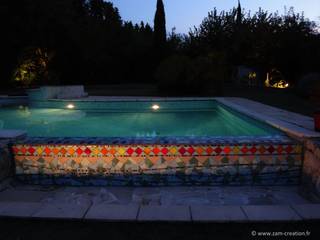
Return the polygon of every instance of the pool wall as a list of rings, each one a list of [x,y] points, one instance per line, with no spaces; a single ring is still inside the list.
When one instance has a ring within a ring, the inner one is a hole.
[[[188,110],[197,110],[212,108],[218,103],[214,100],[169,100],[157,98],[147,100],[145,99],[130,99],[132,100],[127,99],[121,100],[100,98],[94,99],[96,98],[87,99],[75,99],[69,100],[53,99],[42,101],[44,100],[33,100],[29,102],[29,106],[35,108],[51,108],[66,109],[68,104],[74,104],[74,109],[79,110],[94,111],[121,112],[132,111],[137,112],[150,111],[153,104],[161,104],[161,111]]]
[[[302,145],[287,138],[275,138],[269,137],[264,139],[252,138],[213,138],[199,139],[187,142],[182,139],[134,140],[122,139],[41,139],[32,138],[21,141],[13,145],[12,149],[16,166],[16,178],[26,182],[36,184],[87,185],[138,186],[214,185],[282,185],[299,184],[301,178],[302,160]]]
[[[0,182],[6,178],[13,175],[14,174],[14,170],[11,152],[11,149],[9,140],[1,139],[0,140]]]
[[[0,107],[5,106],[10,106],[27,105],[28,103],[28,98],[25,96],[0,96]]]

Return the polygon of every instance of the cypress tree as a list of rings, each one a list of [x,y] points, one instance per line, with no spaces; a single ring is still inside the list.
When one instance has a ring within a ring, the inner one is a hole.
[[[157,0],[157,7],[155,16],[154,21],[154,41],[155,47],[159,47],[160,48],[164,47],[164,46],[166,42],[166,27],[165,12],[164,5],[162,0]]]
[[[241,25],[242,21],[242,10],[240,0],[238,0],[237,15],[236,17],[237,25]]]

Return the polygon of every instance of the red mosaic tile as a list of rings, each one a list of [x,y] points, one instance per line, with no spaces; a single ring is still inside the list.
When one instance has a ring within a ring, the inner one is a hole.
[[[88,155],[90,155],[92,151],[87,147],[84,152]]]
[[[64,155],[68,152],[67,151],[65,148],[61,148],[60,151],[61,154]]]
[[[219,146],[215,148],[214,151],[219,155],[222,151],[222,150]]]
[[[51,151],[56,155],[58,155],[60,151],[60,149],[59,148],[55,148]]]
[[[114,155],[118,152],[117,151],[115,148],[111,148],[109,151],[109,154],[110,152],[113,156]]]
[[[51,149],[47,147],[44,149],[44,152],[47,154],[45,155],[49,155],[51,153]]]
[[[253,154],[255,154],[256,153],[258,149],[254,146],[250,148],[249,151]]]
[[[227,146],[223,148],[223,152],[226,154],[229,154],[230,153],[232,149],[228,146]]]
[[[141,148],[138,147],[135,151],[137,155],[141,155],[142,151],[143,152]]]
[[[16,154],[18,154],[19,150],[20,149],[16,147],[12,147],[13,152]]]
[[[293,151],[293,147],[290,145],[288,145],[285,149],[286,153],[291,153]]]
[[[182,147],[178,150],[181,155],[184,155],[186,153],[186,149],[183,147]]]
[[[78,155],[81,155],[83,152],[84,151],[80,148],[79,147],[76,151]]]
[[[25,147],[21,147],[20,150],[21,153],[24,154],[28,151],[27,150]]]
[[[280,155],[283,151],[283,147],[280,145],[279,145],[276,150],[277,150],[277,151]]]
[[[163,155],[168,155],[166,154],[170,151],[165,147],[163,149],[162,147],[161,153],[162,151]]]
[[[208,147],[206,150],[207,154],[210,155],[214,152],[214,149],[212,147]]]
[[[126,152],[130,155],[131,155],[135,152],[134,151],[131,147],[129,148],[128,148]]]
[[[160,151],[161,150],[157,147],[155,147],[152,151],[156,156]]]
[[[106,155],[108,152],[108,150],[104,147],[99,151],[104,155]]]
[[[202,155],[202,154],[204,150],[202,147],[198,147],[196,150],[196,152],[199,154],[197,155]]]
[[[241,152],[245,154],[250,150],[246,147],[248,146],[244,146],[241,148]]]
[[[30,147],[29,146],[28,151],[32,156],[36,150],[32,147]]]
[[[271,144],[268,149],[267,149],[269,153],[273,153],[275,150],[275,149]]]
[[[195,151],[193,147],[189,147],[187,150],[187,151],[191,156]]]

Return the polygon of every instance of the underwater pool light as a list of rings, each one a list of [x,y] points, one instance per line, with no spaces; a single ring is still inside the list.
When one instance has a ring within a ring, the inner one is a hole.
[[[69,109],[74,109],[76,107],[72,104],[68,104],[66,107]]]
[[[160,108],[160,106],[155,104],[152,106],[153,111],[154,110],[159,110]]]

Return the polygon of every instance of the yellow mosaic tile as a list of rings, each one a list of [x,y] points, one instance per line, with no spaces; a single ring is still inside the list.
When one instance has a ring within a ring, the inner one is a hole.
[[[174,155],[178,152],[177,148],[175,147],[171,147],[173,148],[170,148],[169,152]]]

